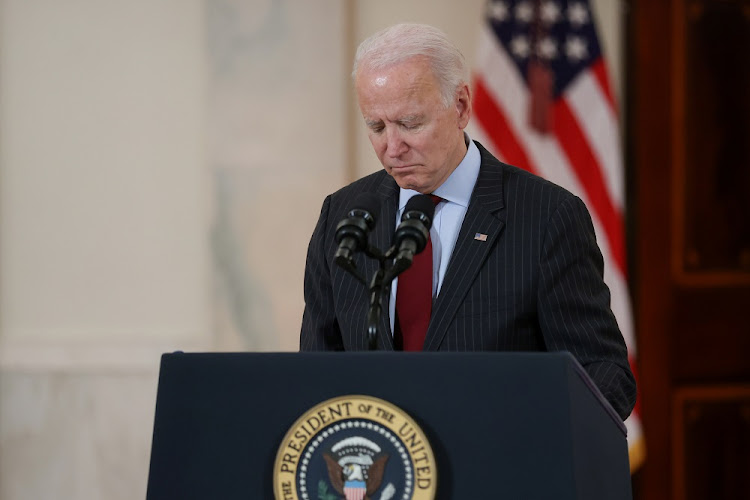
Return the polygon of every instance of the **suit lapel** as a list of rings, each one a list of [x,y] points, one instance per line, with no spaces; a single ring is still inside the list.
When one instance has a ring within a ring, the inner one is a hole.
[[[504,228],[503,213],[504,203],[502,187],[502,168],[499,162],[478,144],[482,157],[482,162],[478,179],[466,214],[439,294],[433,306],[433,312],[426,336],[424,347],[425,351],[433,351],[438,349],[459,307],[495,244],[497,238]]]

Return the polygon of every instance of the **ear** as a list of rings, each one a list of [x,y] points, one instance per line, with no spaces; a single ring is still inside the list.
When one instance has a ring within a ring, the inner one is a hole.
[[[465,83],[460,86],[456,92],[456,106],[459,129],[463,130],[468,124],[471,114],[471,91],[468,84]]]

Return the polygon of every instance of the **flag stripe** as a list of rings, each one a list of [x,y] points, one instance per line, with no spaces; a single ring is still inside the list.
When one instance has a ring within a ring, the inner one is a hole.
[[[576,119],[573,115],[565,99],[559,99],[554,106],[554,129],[561,145],[585,190],[592,205],[603,224],[603,228],[610,242],[610,249],[615,263],[625,275],[624,239],[622,235],[622,218],[607,195],[607,190],[597,161]]]
[[[504,113],[489,95],[481,77],[475,77],[475,83],[474,96],[475,116],[493,143],[502,150],[504,158],[513,158],[513,164],[526,170],[534,172],[532,165],[520,144]]]
[[[600,58],[591,66],[591,70],[608,101],[610,108],[614,113],[618,113],[617,103],[613,93],[606,68],[606,65],[604,60]]]
[[[587,72],[580,75],[566,94],[566,100],[573,111],[602,169],[603,178],[607,188],[607,194],[612,198],[614,206],[622,212],[624,205],[624,187],[623,170],[620,142],[619,127],[617,117],[609,105],[605,94],[597,79]]]

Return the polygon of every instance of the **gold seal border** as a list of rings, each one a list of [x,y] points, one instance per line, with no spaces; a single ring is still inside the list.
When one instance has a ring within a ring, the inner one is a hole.
[[[275,459],[273,477],[274,495],[277,500],[298,500],[296,485],[297,470],[304,450],[313,439],[322,431],[337,422],[353,419],[369,420],[385,427],[401,440],[410,458],[414,474],[414,487],[411,500],[434,500],[437,482],[435,457],[429,442],[421,429],[409,415],[398,407],[382,399],[364,395],[348,395],[333,398],[322,402],[310,409],[295,421],[282,440]]]

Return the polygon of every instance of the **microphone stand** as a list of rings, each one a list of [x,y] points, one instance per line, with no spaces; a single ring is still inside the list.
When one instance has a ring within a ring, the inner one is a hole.
[[[377,350],[377,339],[381,330],[380,325],[380,320],[383,315],[383,305],[393,279],[405,269],[394,269],[392,260],[397,250],[394,245],[384,254],[374,247],[370,247],[364,252],[371,258],[378,260],[379,264],[379,268],[372,277],[368,288],[370,297],[369,308],[367,318],[367,328],[368,350]]]
[[[384,254],[378,249],[370,245],[364,252],[367,256],[376,260],[379,262],[379,268],[371,278],[368,288],[370,298],[367,319],[367,344],[369,350],[377,350],[377,341],[380,331],[380,320],[383,314],[383,301],[387,287],[384,287],[384,283],[383,279],[386,273],[388,258],[390,251]]]
[[[380,331],[380,322],[383,312],[382,304],[387,287],[384,287],[384,276],[389,275],[390,268],[387,264],[388,258],[392,256],[392,248],[384,255],[381,251],[374,247],[370,246],[363,252],[369,257],[379,261],[379,268],[373,276],[368,285],[365,275],[358,270],[351,257],[335,255],[334,262],[368,288],[370,298],[367,319],[367,344],[369,350],[377,350],[377,341]],[[392,275],[386,283],[390,283],[394,277]]]
[[[368,350],[377,350],[377,339],[379,335],[380,327],[380,321],[383,309],[382,305],[383,295],[383,283],[384,269],[381,261],[381,267],[373,276],[369,286],[370,297],[370,301],[367,319],[367,328]]]

